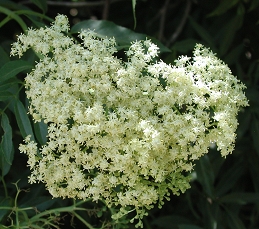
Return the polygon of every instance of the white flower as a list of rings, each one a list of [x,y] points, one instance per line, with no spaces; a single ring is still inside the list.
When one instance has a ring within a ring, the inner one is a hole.
[[[210,51],[201,45],[197,45],[194,51],[194,58],[180,56],[174,67],[161,61],[153,62],[153,58],[157,56],[158,48],[149,40],[133,42],[126,54],[129,59],[125,62],[115,57],[116,47],[115,39],[104,38],[100,39],[93,31],[83,31],[78,35],[82,40],[82,44],[77,43],[63,33],[69,30],[68,19],[64,16],[59,14],[51,27],[37,30],[30,29],[27,35],[20,35],[17,42],[13,44],[11,54],[21,56],[27,49],[31,48],[43,55],[42,59],[35,65],[35,69],[25,78],[26,93],[30,103],[29,111],[36,123],[41,120],[48,124],[48,142],[43,146],[39,146],[27,137],[24,145],[20,145],[20,151],[27,154],[29,158],[28,163],[32,172],[29,182],[44,182],[48,190],[54,197],[85,198],[91,197],[94,201],[104,199],[108,206],[123,206],[114,218],[122,216],[129,205],[137,211],[137,217],[145,216],[145,210],[152,208],[157,201],[160,207],[169,191],[177,195],[189,188],[190,176],[182,175],[192,170],[194,161],[207,153],[212,141],[221,152],[224,157],[233,151],[237,121],[236,116],[240,108],[249,104],[242,90],[246,87],[234,77],[228,67],[223,63]]]

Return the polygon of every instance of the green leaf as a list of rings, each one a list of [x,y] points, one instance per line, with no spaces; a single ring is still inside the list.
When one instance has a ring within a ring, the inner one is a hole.
[[[230,193],[232,194],[228,194],[218,199],[219,202],[222,203],[234,203],[238,204],[243,205],[250,203],[259,203],[259,193]]]
[[[5,176],[9,171],[12,164],[13,159],[14,155],[14,149],[12,139],[12,128],[10,125],[9,120],[6,114],[4,113],[3,112],[1,122],[1,126],[4,132],[0,146],[1,166],[2,171],[2,175]]]
[[[220,15],[224,13],[234,6],[239,3],[239,0],[222,0],[221,2],[215,10],[208,15],[209,16],[211,17],[212,16]]]
[[[23,137],[24,138],[29,135],[31,135],[31,140],[35,141],[34,132],[33,134],[32,128],[28,115],[24,106],[20,100],[15,100],[14,111],[15,111],[15,115],[17,122],[18,125],[21,133]]]
[[[8,80],[2,83],[1,83],[0,87],[0,91],[4,91],[11,88],[14,84],[22,83],[22,81],[17,79],[18,78],[12,78]]]
[[[25,4],[14,3],[16,2],[9,0],[0,0],[0,5],[8,9],[17,10],[28,8],[25,6]]]
[[[48,131],[47,126],[48,128],[47,124],[46,124],[42,121],[40,122],[38,122],[34,123],[34,129],[36,137],[40,144],[42,145],[46,144],[47,140]]]
[[[224,173],[220,176],[219,175],[220,179],[217,184],[215,188],[215,192],[217,196],[221,196],[223,195],[233,188],[236,183],[240,178],[244,171],[243,161],[240,159],[239,161],[235,161],[235,164],[228,166],[228,169],[224,169]]]
[[[196,44],[201,42],[195,39],[190,38],[188,39],[177,42],[175,42],[171,49],[174,50],[175,50],[181,53],[186,53],[193,50]]]
[[[210,164],[209,157],[206,155],[205,155],[199,159],[196,164],[195,169],[195,170],[197,174],[197,179],[200,183],[202,185],[203,189],[209,197],[212,197],[214,193],[213,182],[214,184],[214,175],[211,163]]]
[[[242,26],[243,22],[243,16],[238,15],[232,19],[227,23],[226,24],[223,30],[223,35],[221,39],[219,51],[220,53],[220,55],[224,55],[228,51],[230,47],[233,42],[234,37],[235,38],[237,30]],[[230,28],[232,29],[229,29]]]
[[[149,37],[145,34],[137,33],[131,30],[121,26],[119,26],[112,22],[103,20],[86,20],[81,22],[80,22],[75,25],[71,28],[71,33],[74,34],[80,32],[82,31],[80,30],[89,30],[87,29],[94,30],[101,37],[113,37],[117,40],[116,41],[119,46],[124,46],[129,47],[131,43],[132,42],[138,40],[146,40],[147,37],[160,48],[160,52],[170,52],[171,50],[169,49],[156,39]]]
[[[192,27],[202,39],[203,40],[210,46],[210,48],[214,50],[215,49],[213,41],[213,39],[209,33],[208,33],[206,29],[205,29],[194,20],[196,19],[194,19],[190,16],[189,15],[189,20]]]
[[[6,162],[11,165],[13,160],[13,150],[12,133],[12,128],[10,125],[9,120],[6,114],[4,112],[2,115],[1,125],[3,129],[4,133],[4,134],[2,137],[2,142],[1,142],[4,155]]]
[[[44,23],[45,19],[46,21],[53,22],[53,19],[41,13],[36,12],[32,10],[27,10],[26,9],[22,10],[16,11],[17,14],[20,14],[26,16],[36,27],[40,28],[45,26],[46,24]]]
[[[239,58],[244,51],[244,46],[245,45],[241,44],[231,50],[225,57],[223,61],[229,65],[233,65],[232,64],[236,63],[240,64],[238,62]]]
[[[32,66],[29,62],[21,60],[17,60],[15,61],[11,61],[6,63],[0,70],[0,84],[1,84],[5,81],[15,76],[19,73],[25,70],[31,69],[32,67]]]
[[[13,94],[11,92],[7,91],[0,91],[0,101],[5,101],[11,98],[12,96],[13,98]]]
[[[229,227],[226,228],[235,229],[246,229],[246,228],[243,223],[240,219],[238,215],[237,215],[233,212],[227,208],[225,208],[226,213],[227,217],[226,218],[228,222],[229,226]]]
[[[1,159],[0,164],[1,162],[0,166],[2,173],[2,177],[3,177],[10,171],[11,165],[6,162],[5,155],[4,155],[5,153],[2,146],[2,143],[0,143],[0,161]]]
[[[26,33],[28,28],[27,27],[25,23],[22,18],[13,11],[8,9],[8,8],[0,6],[0,12],[8,16],[5,18],[8,20],[2,20],[0,24],[0,28],[1,27],[8,21],[10,20],[8,19],[13,19],[20,25],[23,30],[24,33]],[[1,23],[4,21],[5,21],[5,23]],[[22,5],[20,4],[15,4],[18,5]]]
[[[27,206],[36,206],[34,207],[38,209],[36,210],[43,211],[50,208],[57,200],[55,199],[49,198],[51,197],[42,196],[41,197],[31,198],[29,202],[28,201]],[[25,204],[24,208],[26,206]]]
[[[10,59],[8,55],[0,45],[0,58],[1,56],[0,61],[0,67],[1,67],[6,63],[10,61]]]
[[[46,0],[30,0],[30,1],[39,7],[43,12],[44,13],[48,12],[47,11],[47,7],[48,9]]]

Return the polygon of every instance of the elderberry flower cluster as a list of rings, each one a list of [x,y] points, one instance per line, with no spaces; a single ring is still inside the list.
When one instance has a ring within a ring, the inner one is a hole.
[[[12,47],[11,55],[22,56],[25,51],[31,48],[42,56],[42,57],[25,79],[26,94],[30,102],[29,112],[36,123],[42,120],[49,126],[46,145],[39,146],[28,136],[20,147],[20,151],[28,155],[28,164],[32,172],[29,179],[30,183],[43,182],[53,197],[74,198],[91,198],[95,201],[102,200],[110,207],[118,207],[119,211],[113,218],[119,218],[131,209],[136,209],[136,218],[140,219],[157,203],[161,206],[165,198],[169,199],[170,193],[177,195],[189,188],[190,173],[196,160],[207,153],[210,146],[213,142],[224,157],[234,150],[235,132],[238,124],[236,116],[240,108],[249,105],[243,91],[245,86],[232,75],[230,69],[209,50],[201,45],[196,45],[193,58],[181,57],[172,65],[154,59],[158,56],[158,47],[149,40],[133,42],[126,53],[126,62],[116,57],[116,43],[114,38],[101,38],[93,31],[80,31],[79,36],[80,43],[64,34],[69,31],[68,18],[59,14],[51,27],[29,30],[27,35],[20,35]]]

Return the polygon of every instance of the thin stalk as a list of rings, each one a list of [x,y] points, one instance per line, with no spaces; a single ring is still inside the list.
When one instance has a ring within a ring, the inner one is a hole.
[[[16,222],[16,228],[18,229],[20,228],[19,221],[19,216],[18,201],[18,197],[20,192],[20,188],[19,190],[17,183],[19,182],[19,180],[15,183],[13,184],[16,186],[17,192],[15,196],[14,203],[14,208],[13,208],[15,212]]]
[[[83,208],[76,207],[76,205],[78,205],[87,202],[85,201],[81,201],[77,203],[74,203],[74,205],[66,207],[51,209],[52,210],[47,210],[34,216],[30,219],[33,222],[38,220],[38,219],[47,215],[49,215],[62,212],[68,212],[83,211],[87,209]],[[89,200],[91,199],[86,199]]]
[[[95,229],[95,228],[91,226],[93,225],[91,225],[83,219],[80,215],[75,212],[72,212],[72,214],[76,217],[90,229]]]
[[[3,184],[5,196],[5,198],[8,198],[8,193],[5,181],[3,176],[1,176],[1,180]]]

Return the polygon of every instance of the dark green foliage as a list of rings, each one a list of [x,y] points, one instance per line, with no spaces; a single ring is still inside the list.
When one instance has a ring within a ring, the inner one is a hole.
[[[239,127],[237,131],[237,139],[235,152],[224,160],[213,147],[208,156],[204,156],[197,164],[192,174],[191,188],[186,193],[179,196],[171,196],[171,200],[165,203],[162,209],[154,208],[144,220],[144,228],[153,229],[259,229],[259,223],[259,61],[259,30],[258,26],[259,18],[259,0],[223,0],[219,1],[211,0],[175,0],[101,1],[50,1],[42,0],[20,1],[0,0],[0,118],[1,122],[0,165],[1,174],[0,189],[0,228],[12,228],[13,224],[18,228],[57,228],[58,222],[60,228],[72,228],[71,223],[77,228],[105,228],[134,228],[134,224],[130,224],[127,219],[119,225],[113,226],[110,221],[110,213],[102,203],[76,202],[69,200],[52,199],[41,184],[28,185],[27,180],[29,171],[26,165],[27,159],[24,155],[19,153],[18,146],[29,133],[40,145],[44,145],[47,139],[46,123],[33,123],[27,112],[28,102],[25,97],[23,85],[23,80],[37,56],[31,52],[21,60],[9,57],[10,45],[15,39],[15,35],[25,32],[28,27],[39,27],[48,23],[59,13],[67,14],[72,24],[72,36],[83,28],[95,29],[100,36],[113,36],[118,40],[118,44],[122,49],[128,46],[131,41],[151,36],[161,49],[163,61],[172,63],[178,56],[190,54],[196,43],[201,43],[210,48],[226,63],[240,80],[248,86],[246,92],[250,106],[242,111],[239,115]]]
[[[131,30],[121,26],[119,26],[113,23],[113,22],[101,20],[86,20],[76,24],[72,27],[70,33],[75,34],[81,31],[82,30],[88,30],[86,29],[94,30],[99,35],[103,37],[115,37],[116,41],[118,45],[118,49],[121,49],[128,48],[131,43],[132,42],[138,40],[145,40],[147,37],[147,35],[139,33],[134,32]],[[155,43],[160,48],[160,52],[170,52],[170,49],[169,49],[156,39],[154,38],[150,38],[154,44]]]

